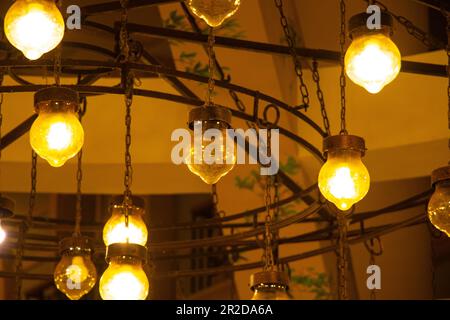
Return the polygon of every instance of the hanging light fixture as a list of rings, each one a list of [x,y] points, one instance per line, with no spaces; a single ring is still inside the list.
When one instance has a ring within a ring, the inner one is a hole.
[[[56,86],[43,89],[37,92],[34,97],[35,105],[35,109],[38,117],[33,124],[30,131],[30,142],[33,149],[38,155],[48,161],[49,164],[54,167],[61,167],[68,160],[76,155],[82,148],[84,141],[84,133],[83,128],[78,119],[77,114],[79,107],[79,97],[77,92],[67,88]]]
[[[208,45],[209,57],[209,77],[206,101],[204,107],[192,109],[189,114],[189,128],[194,131],[193,138],[191,142],[191,150],[185,162],[191,172],[198,176],[206,183],[212,185],[217,183],[221,178],[229,173],[234,168],[236,161],[236,148],[232,140],[228,139],[227,130],[231,128],[231,120],[232,116],[231,111],[225,108],[215,105],[212,98],[214,94],[214,74],[215,70],[214,55],[214,29],[210,28]],[[207,131],[216,133],[213,138],[205,139],[205,133]]]
[[[125,203],[125,200],[123,196],[119,196],[114,199],[110,207],[111,217],[104,226],[103,233],[103,240],[106,246],[109,246],[115,243],[131,243],[138,244],[142,246],[146,245],[148,237],[148,233],[146,225],[143,219],[143,215],[145,214],[145,204],[144,199],[133,196],[130,203]]]
[[[3,228],[1,224],[2,219],[9,218],[13,216],[15,214],[13,213],[14,207],[14,202],[10,199],[0,195],[0,244],[3,243],[7,236],[6,232]]]
[[[288,287],[288,279],[287,275],[283,272],[277,271],[263,271],[251,275],[250,282],[251,289],[254,293],[252,300],[291,300],[287,293]]]
[[[100,294],[103,300],[146,300],[149,290],[149,282],[146,274],[142,268],[146,261],[147,251],[145,247],[136,244],[126,243],[117,243],[108,246],[106,259],[108,263],[108,267],[100,279]]]
[[[216,184],[220,179],[231,171],[234,167],[236,160],[234,145],[231,152],[227,146],[227,129],[231,129],[231,113],[228,109],[217,106],[209,106],[191,110],[189,117],[189,126],[194,132],[194,137],[192,141],[190,154],[186,162],[190,171],[201,178],[206,183],[212,185]],[[212,142],[203,138],[204,132],[209,129],[218,130],[220,133],[218,141],[214,140],[214,144],[219,144],[220,151],[215,150],[209,153],[208,145]],[[213,155],[211,160],[206,162],[205,158]],[[196,139],[202,140],[201,144],[196,142]],[[196,130],[197,126],[202,128]]]
[[[337,208],[343,211],[347,211],[356,203],[365,197],[370,187],[370,177],[367,169],[361,159],[366,152],[364,139],[356,136],[345,134],[333,136],[324,139],[324,153],[327,158],[326,162],[320,170],[318,181],[319,188],[323,196],[329,201],[335,204]]]
[[[368,14],[362,13],[352,17],[349,22],[350,34],[352,42],[345,55],[345,64],[348,77],[356,84],[363,87],[369,92],[373,94],[379,93],[385,86],[393,81],[399,74],[401,67],[401,54],[395,43],[391,40],[393,23],[392,16],[387,13],[381,11],[381,29],[377,29],[371,30],[367,28]]]
[[[432,174],[432,185],[434,188],[434,192],[428,204],[428,216],[432,224],[439,230],[443,232],[450,237],[450,166],[447,166],[434,170]]]
[[[54,281],[57,288],[67,296],[70,300],[78,300],[91,291],[97,280],[97,274],[96,269],[91,257],[93,252],[89,238],[79,235],[73,235],[75,236],[63,239],[60,243],[60,251],[61,259],[57,265],[54,274]]]
[[[232,16],[236,13],[239,8],[241,0],[186,0],[186,2],[191,11],[198,17],[202,19],[211,27],[219,27],[224,21]]]
[[[8,40],[11,44],[19,50],[30,60],[37,60],[44,54],[56,48],[62,40],[64,35],[65,25],[63,17],[54,0],[16,0],[9,9],[5,17],[4,26],[5,33]]]

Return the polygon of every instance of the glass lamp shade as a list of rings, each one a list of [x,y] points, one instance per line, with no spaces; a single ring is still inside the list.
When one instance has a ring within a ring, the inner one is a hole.
[[[394,80],[399,74],[401,67],[401,55],[399,50],[395,44],[390,38],[388,34],[371,32],[373,33],[360,34],[354,37],[352,42],[345,55],[345,66],[348,77],[356,84],[363,87],[369,92],[373,94],[379,93],[383,88]]]
[[[431,222],[436,228],[450,237],[450,167],[446,167],[436,170],[433,174],[434,177],[436,173],[442,172],[445,176],[438,177],[437,181],[434,181],[434,185],[435,189],[433,194],[428,204],[428,216]],[[449,178],[447,179],[441,179],[442,178]]]
[[[254,294],[251,300],[290,300],[290,298],[287,293],[287,288],[284,286],[280,285],[260,284],[254,288]]]
[[[74,157],[82,148],[84,141],[84,131],[82,126],[78,119],[77,114],[72,111],[55,112],[50,110],[41,110],[37,118],[32,125],[30,132],[30,143],[33,149],[39,156],[48,161],[49,164],[54,167],[60,167],[64,165],[66,161]]]
[[[54,272],[54,281],[57,289],[66,295],[70,300],[78,300],[91,291],[95,285],[97,280],[97,275],[96,268],[91,258],[92,253],[90,248],[84,246],[82,241],[86,238],[69,238],[62,241],[62,243],[69,241],[69,246],[62,251],[61,255],[61,259],[57,265]]]
[[[53,0],[16,0],[9,9],[5,16],[4,25],[5,34],[9,42],[26,56],[30,60],[34,60],[38,59],[44,54],[56,48],[62,40],[64,35],[65,25],[63,17]]]
[[[232,16],[236,13],[239,8],[241,0],[186,0],[186,2],[191,11],[198,17],[204,20],[209,26],[214,27],[219,27],[224,21]]]
[[[250,280],[250,287],[254,292],[252,300],[291,300],[287,293],[288,287],[288,279],[287,275],[283,272],[277,271],[263,271],[251,275]]]
[[[230,172],[234,167],[236,163],[236,147],[231,139],[227,139],[227,131],[228,127],[226,124],[219,121],[204,121],[202,127],[202,132],[194,133],[194,137],[191,144],[191,148],[189,156],[185,161],[190,171],[201,178],[204,183],[211,185],[216,184],[219,180]],[[205,131],[210,129],[217,130],[219,134],[217,140],[212,141],[205,139],[203,135]],[[196,142],[196,138],[201,139],[201,143],[197,144]],[[228,143],[233,143],[231,149],[228,145]]]
[[[132,206],[128,210],[128,227],[126,223],[125,206],[122,201],[122,197],[118,197],[110,207],[111,212],[111,216],[105,225],[103,231],[103,240],[106,246],[117,243],[129,243],[138,244],[142,246],[146,245],[148,237],[148,231],[145,223],[143,219],[145,212],[143,202],[141,204],[137,205],[137,198],[134,198]]]
[[[1,224],[1,219],[0,222],[0,244],[2,244],[5,240],[7,236],[6,232],[3,228]]]
[[[133,244],[115,244],[108,247],[107,255],[108,267],[105,271],[100,280],[100,294],[103,300],[146,300],[149,290],[149,282],[146,274],[143,268],[146,254],[145,247]]]

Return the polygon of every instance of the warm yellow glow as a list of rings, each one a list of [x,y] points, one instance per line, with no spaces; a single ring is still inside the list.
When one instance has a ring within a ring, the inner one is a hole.
[[[149,281],[142,267],[142,263],[136,259],[123,257],[117,257],[112,259],[108,267],[100,279],[100,294],[103,300],[145,300],[148,294],[149,288]]]
[[[145,223],[142,217],[144,210],[134,206],[128,217],[128,227],[126,224],[125,217],[122,206],[112,206],[112,215],[105,225],[103,231],[103,240],[106,246],[116,243],[129,243],[138,244],[142,246],[146,245],[148,237],[148,231]]]
[[[227,19],[234,15],[238,9],[240,5],[240,0],[187,0],[187,4],[194,14],[205,21],[209,26],[214,27],[218,27]]]
[[[363,199],[368,192],[370,185],[370,177],[367,169],[361,160],[361,152],[353,150],[340,150],[328,153],[328,159],[321,169],[318,177],[320,191],[325,198],[336,205],[340,210],[344,211],[348,210],[356,203]]]
[[[32,147],[37,154],[48,161],[51,166],[56,167],[61,167],[68,160],[76,155],[82,148],[84,141],[84,132],[83,128],[74,112],[48,112],[42,111],[32,126],[30,132],[30,142]]]
[[[432,196],[429,202],[428,207],[428,215],[431,222],[437,229],[443,232],[450,237],[450,181],[445,181],[436,184],[435,191]]]
[[[73,256],[69,254],[63,254],[63,255],[54,272],[54,280],[57,288],[67,296],[70,300],[78,300],[86,294],[90,292],[95,285],[97,278],[97,274],[95,266],[92,261],[90,255],[86,254]]]
[[[10,43],[24,54],[28,59],[33,60],[39,59],[42,55],[56,48],[63,38],[65,26],[63,18],[54,1],[52,0],[17,0],[9,9],[5,17],[4,28],[6,36]]]
[[[381,33],[360,35],[354,39],[349,47],[345,56],[345,65],[347,74],[353,82],[363,87],[369,92],[374,94],[380,92],[385,86],[393,81],[399,74],[401,67],[401,55],[395,43],[387,36]]]
[[[276,285],[260,285],[255,288],[254,294],[251,300],[290,300],[290,298],[287,293],[285,287]]]
[[[2,244],[6,238],[7,235],[6,234],[5,230],[2,228],[1,221],[0,222],[0,244]]]
[[[201,148],[201,152],[196,152],[195,147],[195,143],[193,143],[187,160],[185,160],[190,171],[201,178],[206,183],[211,185],[216,184],[219,180],[230,172],[234,168],[236,161],[236,147],[232,148],[233,152],[229,151],[226,145],[227,141],[226,136],[226,129],[221,130],[222,136],[217,144],[220,145],[220,152],[216,153],[214,149],[210,152],[209,150],[205,155],[206,147],[213,142],[203,139],[202,141]],[[209,162],[205,160],[209,158]]]

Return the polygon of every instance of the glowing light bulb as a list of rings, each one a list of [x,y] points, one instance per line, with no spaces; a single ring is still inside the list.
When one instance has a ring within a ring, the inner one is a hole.
[[[33,60],[39,59],[42,55],[56,48],[62,40],[64,35],[65,25],[64,20],[61,13],[53,0],[17,0],[9,9],[5,17],[4,28],[6,36],[10,43],[24,54],[28,59]]]
[[[362,139],[362,145],[356,146],[356,148],[342,148],[338,145],[334,148],[330,148],[327,152],[328,159],[321,169],[319,175],[318,182],[320,191],[325,198],[336,205],[336,207],[343,211],[347,211],[356,203],[363,199],[368,192],[370,185],[370,177],[367,169],[361,160],[363,147],[364,143]],[[335,139],[342,139],[341,135],[328,138]],[[353,136],[350,137],[358,138]]]
[[[5,230],[3,229],[1,223],[1,219],[0,222],[0,244],[2,244],[6,238],[7,235]]]
[[[146,249],[143,247],[129,244],[125,244],[125,247],[121,247],[116,244],[108,248],[108,255],[109,265],[100,279],[100,294],[103,300],[144,300],[147,298],[149,290],[149,282],[146,274],[143,269],[143,260],[141,256],[130,255],[122,250],[132,248],[133,254],[136,253],[135,248],[141,248],[139,255],[146,254]],[[120,252],[111,256],[109,252],[114,247],[119,248]]]
[[[368,30],[366,26],[367,19],[367,14],[357,15],[350,20],[352,42],[347,51],[345,57],[345,66],[348,77],[356,84],[363,87],[369,92],[373,94],[379,93],[383,88],[394,80],[399,74],[401,67],[401,55],[399,50],[390,37],[392,30],[392,17],[382,13],[382,28],[378,30]]]
[[[61,258],[54,271],[54,279],[56,287],[67,296],[70,300],[78,300],[91,291],[97,280],[97,274],[95,266],[91,259],[91,248],[83,245],[87,242],[86,238],[82,237],[83,238],[67,238],[60,243],[67,245],[62,249]]]
[[[263,271],[251,275],[250,282],[250,288],[255,292],[251,300],[291,300],[287,293],[288,287],[288,279],[285,273],[277,271]]]
[[[211,185],[216,184],[219,180],[230,172],[234,168],[236,161],[236,149],[234,143],[231,139],[227,139],[227,125],[223,123],[215,121],[210,122],[205,121],[201,127],[202,129],[195,129],[193,142],[191,145],[190,153],[185,161],[190,171],[201,178],[206,183]],[[209,129],[218,130],[217,133],[219,133],[218,138],[211,141],[203,137],[204,132]],[[201,142],[197,144],[196,139]],[[227,144],[232,143],[231,147]]]
[[[54,167],[61,167],[68,160],[75,156],[82,148],[84,141],[84,131],[82,126],[78,119],[77,113],[78,109],[78,94],[71,90],[63,88],[55,87],[39,91],[35,96],[35,106],[38,116],[31,127],[30,134],[30,143],[33,149],[39,156],[48,161],[49,164]]]
[[[143,218],[144,213],[145,213],[143,201],[133,196],[133,204],[129,210],[128,215],[128,225],[126,224],[125,209],[123,202],[123,197],[117,197],[111,207],[111,216],[105,225],[103,231],[103,240],[106,246],[116,243],[131,243],[138,244],[142,246],[146,245],[148,237],[148,231]]]
[[[435,190],[428,204],[428,214],[430,221],[436,228],[450,237],[450,167],[445,167],[436,170],[433,174],[433,183],[435,187]]]
[[[186,0],[188,6],[195,15],[200,18],[204,20],[209,26],[213,27],[217,27],[221,25],[224,21],[234,15],[237,11],[240,5],[240,0]]]

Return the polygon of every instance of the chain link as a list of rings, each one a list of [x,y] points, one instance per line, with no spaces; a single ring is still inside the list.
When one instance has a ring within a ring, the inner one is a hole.
[[[217,190],[217,186],[218,185],[214,184],[212,186],[212,194],[213,208],[215,217],[220,218],[224,216],[225,214],[225,212],[224,211],[219,209],[219,198]]]
[[[212,106],[213,104],[213,99],[215,84],[214,76],[215,74],[215,54],[214,47],[215,41],[214,28],[210,26],[208,40],[208,44],[209,72],[208,87],[205,101],[206,101],[205,107],[206,106]]]
[[[264,237],[265,243],[265,248],[263,256],[264,266],[264,271],[273,271],[274,267],[273,246],[272,248],[273,242],[273,237],[271,229],[272,219],[272,208],[271,210],[272,202],[271,189],[272,187],[273,177],[267,174],[266,179],[265,202],[266,209],[265,226],[265,233]]]
[[[1,145],[2,138],[2,134],[3,116],[3,110],[2,110],[4,98],[4,94],[2,93],[0,93],[0,161],[2,157],[2,143]],[[0,74],[0,86],[4,85],[3,84],[4,77],[4,73],[2,71]]]
[[[340,23],[341,21],[340,30],[340,55],[341,53],[340,60],[341,69],[340,80],[340,86],[341,108],[341,129],[340,134],[348,134],[346,127],[346,87],[345,64],[345,56],[346,34],[346,5],[344,0],[340,0]]]
[[[340,300],[347,300],[347,272],[348,268],[347,255],[348,246],[347,241],[347,218],[344,212],[337,212],[338,234],[337,252],[338,262],[338,295]]]
[[[295,71],[300,83],[300,91],[302,98],[302,108],[307,110],[310,104],[309,92],[303,78],[303,72],[301,62],[296,50],[296,42],[289,25],[287,17],[285,15],[283,7],[283,0],[274,0],[276,6],[279,12],[281,25],[286,39],[293,62],[294,63]]]
[[[121,26],[119,38],[120,44],[119,42],[120,49],[119,62],[123,63],[128,62],[130,56],[129,37],[127,29],[128,17],[128,8],[129,0],[120,0],[120,2],[122,9],[121,22]]]
[[[328,118],[325,101],[324,99],[324,95],[320,85],[320,76],[318,68],[318,63],[316,59],[314,57],[312,65],[313,66],[312,70],[312,73],[313,79],[316,84],[316,90],[317,96],[321,109],[321,113],[324,125],[325,130],[328,136],[330,136],[331,135],[329,118]]]
[[[75,227],[74,234],[80,237],[81,233],[82,208],[82,177],[83,179],[82,165],[83,149],[81,149],[78,154],[77,159],[77,171],[76,175],[77,185],[76,204]],[[84,106],[79,112],[79,120],[81,124],[82,119],[86,109],[87,102],[86,97],[83,97],[80,104]]]
[[[438,48],[443,48],[446,46],[442,42],[428,34],[424,31],[418,27],[410,20],[403,16],[397,15],[391,11],[382,3],[378,1],[374,0],[370,2],[372,2],[380,7],[382,11],[386,12],[390,15],[400,24],[406,29],[408,33],[423,43],[426,47],[431,49]]]

